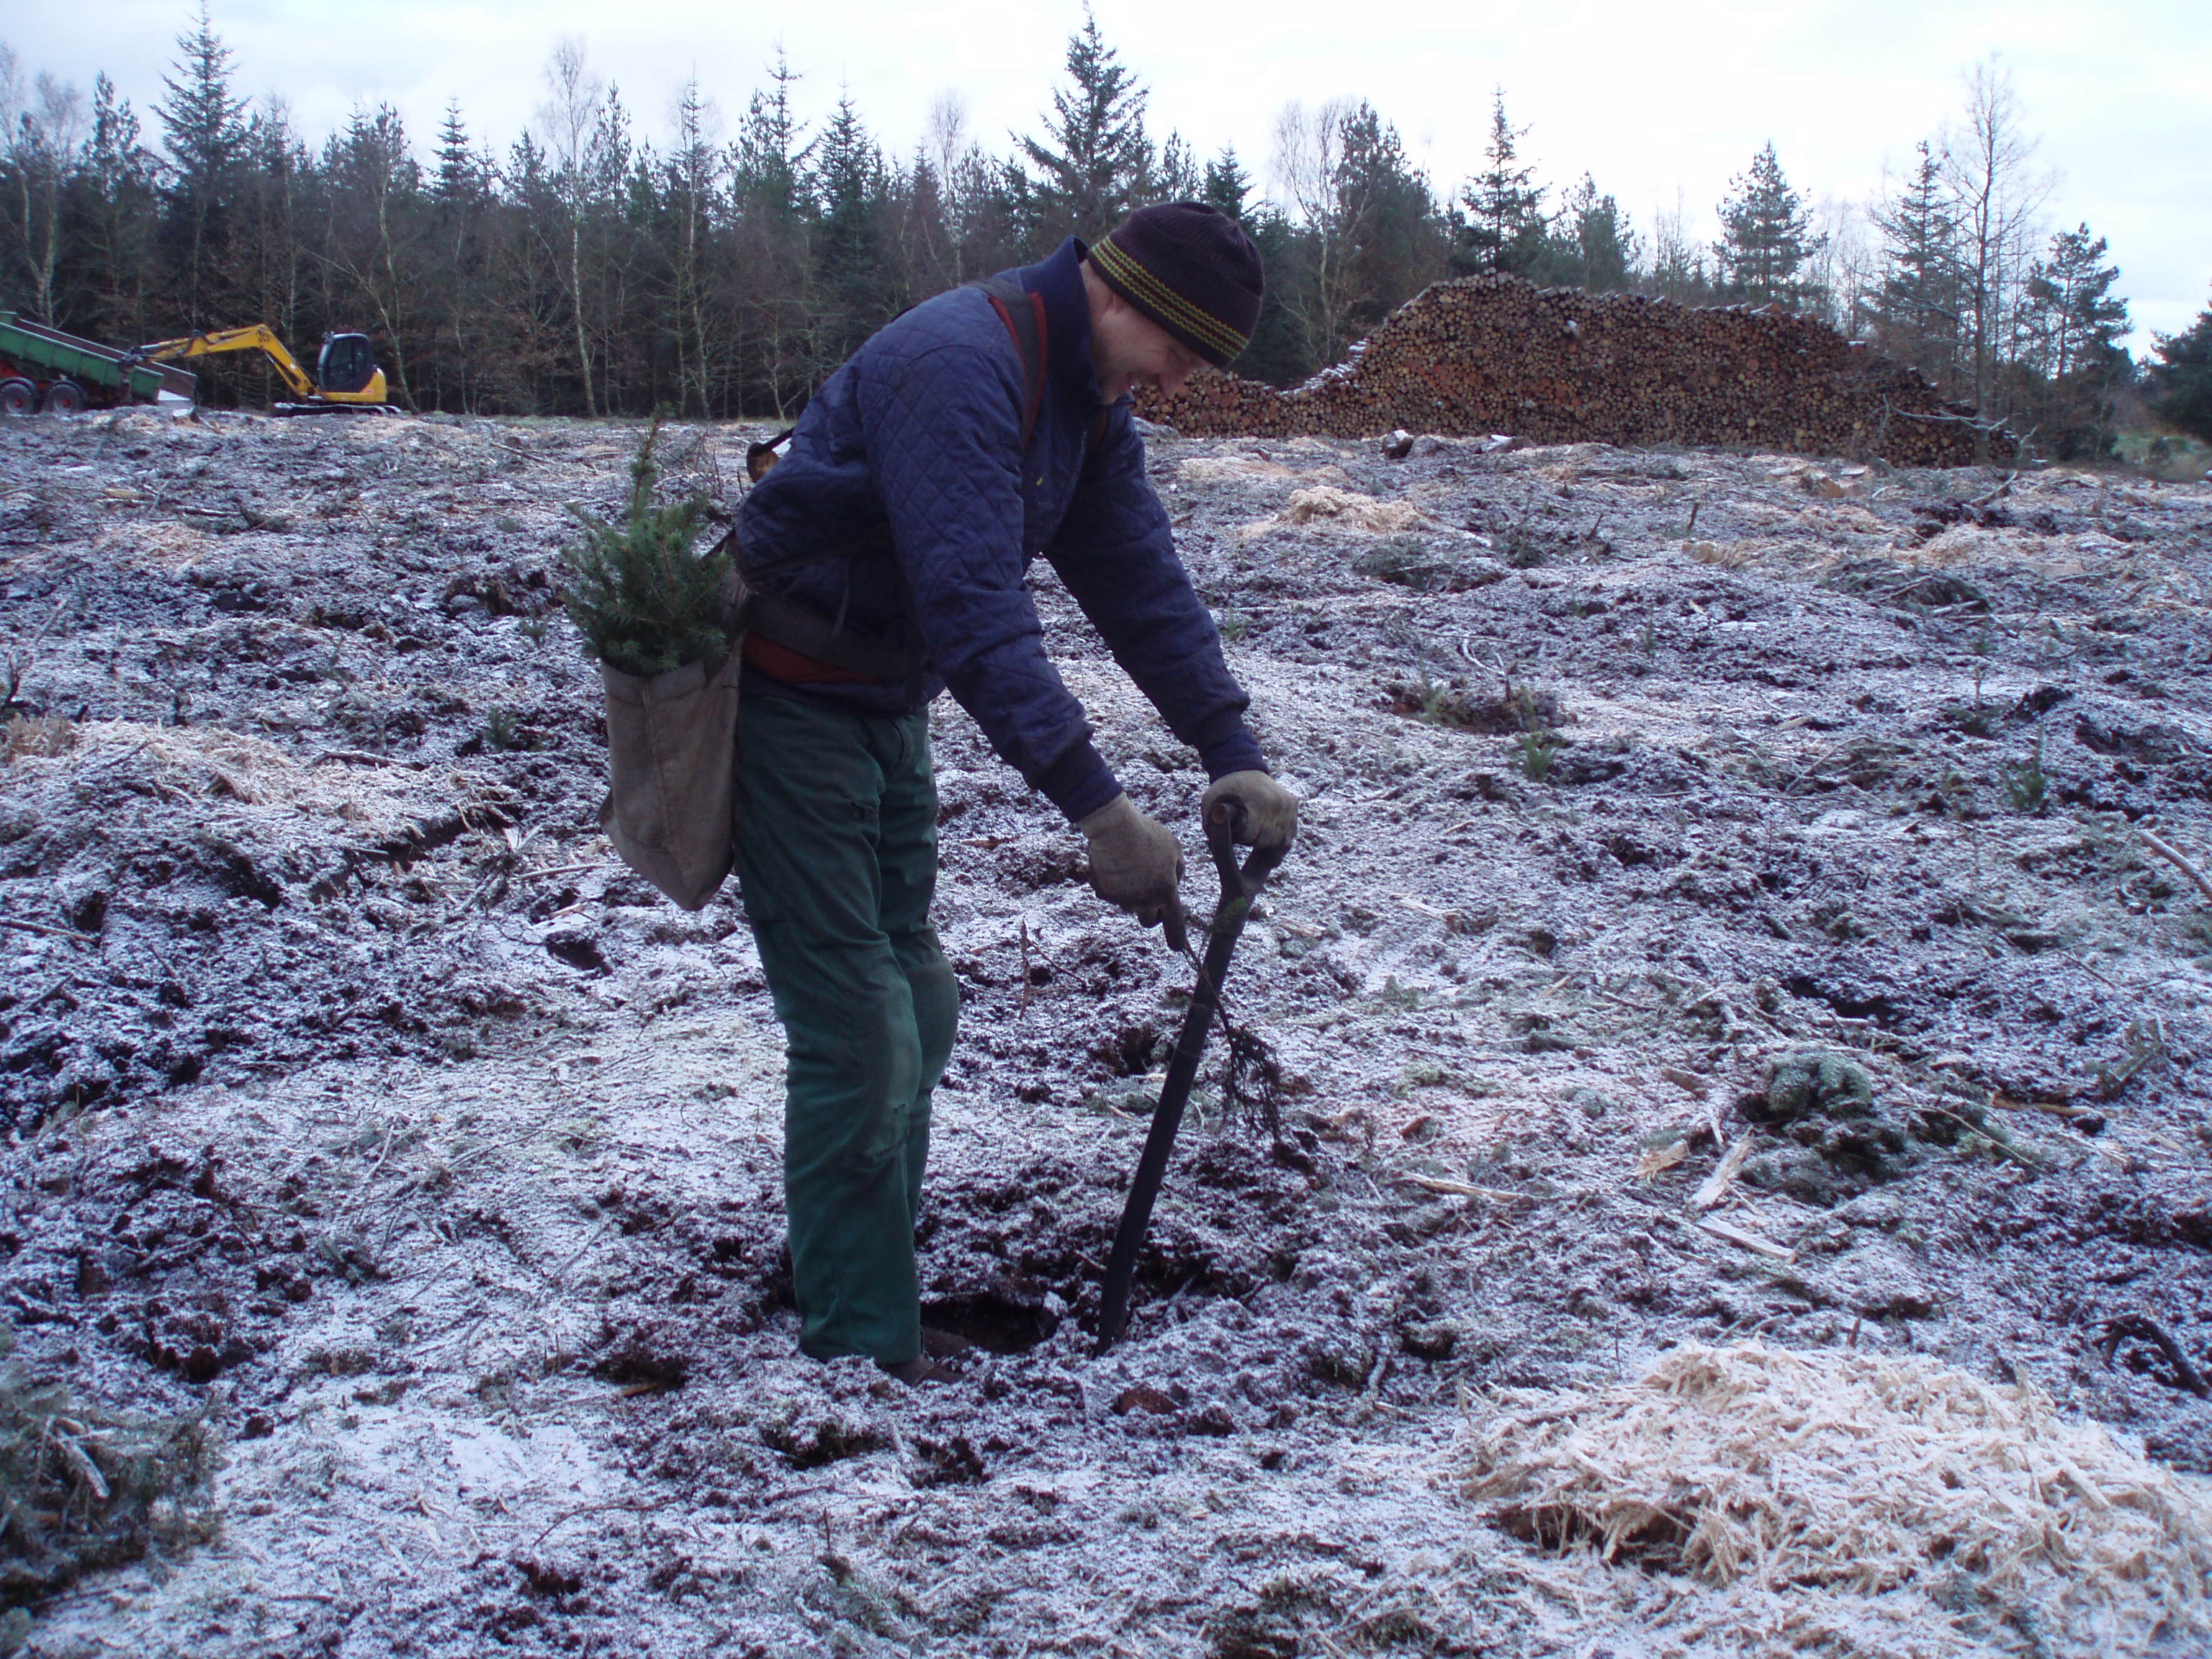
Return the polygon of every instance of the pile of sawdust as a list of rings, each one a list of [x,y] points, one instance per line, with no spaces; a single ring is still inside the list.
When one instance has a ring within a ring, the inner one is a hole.
[[[413,768],[376,762],[381,757],[341,756],[302,763],[267,740],[216,726],[167,727],[118,720],[82,724],[70,771],[88,782],[109,769],[119,769],[144,791],[178,802],[190,799],[208,802],[216,815],[289,817],[301,814],[338,818],[365,832],[397,828],[420,816],[423,777]]]
[[[1640,1381],[1593,1393],[1514,1391],[1474,1438],[1474,1496],[1504,1500],[1498,1519],[1510,1530],[1555,1547],[1589,1543],[1608,1560],[1626,1557],[1747,1591],[1859,1596],[1899,1590],[1995,1613],[2046,1644],[2064,1634],[2068,1651],[2138,1651],[2185,1634],[2212,1636],[2212,1488],[2156,1464],[2098,1425],[2064,1422],[2033,1387],[2001,1388],[1922,1361],[1856,1353],[1786,1352],[1752,1342],[1720,1349],[1689,1345],[1669,1352]]]
[[[1178,481],[1187,488],[1208,489],[1226,485],[1288,483],[1297,476],[1292,469],[1277,461],[1261,456],[1233,453],[1196,458],[1182,462],[1177,470]]]
[[[69,751],[49,758],[24,753],[0,770],[0,819],[46,825],[72,846],[95,823],[121,831],[143,823],[149,808],[164,805],[188,811],[206,834],[237,845],[279,849],[308,846],[371,848],[410,838],[423,822],[426,794],[445,790],[468,827],[488,828],[513,822],[506,793],[458,769],[439,774],[376,757],[336,751],[307,760],[295,759],[266,739],[214,726],[164,727],[118,720],[78,723]]]
[[[1436,528],[1433,521],[1410,502],[1385,501],[1353,490],[1319,483],[1312,487],[1294,490],[1283,513],[1243,527],[1239,535],[1249,538],[1285,528],[1318,529],[1364,535],[1384,535]]]
[[[0,765],[9,763],[19,757],[54,757],[66,753],[76,744],[76,724],[65,715],[56,714],[40,716],[10,716],[0,728]]]

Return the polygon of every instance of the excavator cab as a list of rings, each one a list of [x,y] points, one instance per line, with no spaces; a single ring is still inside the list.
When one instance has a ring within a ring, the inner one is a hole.
[[[325,395],[360,393],[368,388],[379,372],[368,337],[359,333],[337,333],[325,337],[319,356],[316,377],[319,388]]]

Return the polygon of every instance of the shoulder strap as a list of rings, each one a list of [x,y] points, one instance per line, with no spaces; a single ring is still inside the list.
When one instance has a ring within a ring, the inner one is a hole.
[[[1042,407],[1046,382],[1048,339],[1046,310],[1042,295],[1027,292],[1012,277],[995,276],[978,283],[1010,335],[1023,367],[1024,392],[1021,440],[1025,451],[1031,440]]]
[[[1048,338],[1046,307],[1042,295],[1024,290],[1016,279],[995,276],[974,284],[985,293],[1012,340],[1024,368],[1024,398],[1022,422],[1022,441],[1024,451],[1032,439],[1041,410],[1047,380]],[[1086,455],[1103,443],[1110,421],[1110,410],[1101,409],[1088,427],[1085,438]]]

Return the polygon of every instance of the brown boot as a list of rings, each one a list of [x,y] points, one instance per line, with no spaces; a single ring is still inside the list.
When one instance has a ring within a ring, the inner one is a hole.
[[[949,1383],[958,1380],[958,1374],[925,1353],[896,1364],[878,1363],[887,1376],[912,1388]]]
[[[921,1329],[922,1352],[927,1357],[940,1360],[960,1360],[974,1352],[975,1345],[954,1332],[925,1325]]]

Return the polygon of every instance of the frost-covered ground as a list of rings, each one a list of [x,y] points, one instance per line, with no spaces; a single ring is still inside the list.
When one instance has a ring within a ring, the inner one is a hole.
[[[173,422],[142,414],[0,426],[0,616],[26,715],[0,780],[0,1299],[26,1371],[120,1409],[207,1411],[222,1448],[213,1541],[92,1577],[39,1605],[28,1650],[44,1655],[1111,1654],[2033,1652],[2035,1613],[1945,1563],[1887,1598],[1731,1598],[1680,1577],[1663,1547],[1607,1566],[1519,1540],[1465,1492],[1464,1433],[1497,1389],[1608,1386],[1686,1340],[1909,1352],[2047,1395],[2200,1477],[2212,1464],[2207,1413],[2146,1337],[2100,1346],[2107,1320],[2150,1320],[2204,1367],[2212,1350],[2212,901],[2142,836],[2212,859],[2212,490],[2063,473],[1905,473],[1784,457],[1422,442],[1396,462],[1370,444],[1158,441],[1153,471],[1305,827],[1240,948],[1229,1002],[1281,1064],[1283,1140],[1229,1117],[1210,1061],[1156,1221],[1130,1340],[1091,1357],[1097,1279],[1190,969],[1088,894],[1077,841],[945,702],[936,714],[945,870],[938,917],[965,998],[922,1230],[933,1313],[988,1345],[966,1382],[910,1395],[860,1364],[799,1360],[779,1255],[779,1039],[734,893],[686,917],[616,865],[594,825],[603,763],[593,679],[552,596],[569,501],[614,507],[635,428],[465,421]],[[1133,797],[1183,830],[1200,909],[1212,880],[1194,823],[1203,775],[1134,696],[1040,564],[1049,641]],[[678,481],[734,489],[746,432],[672,433]],[[1747,1135],[1738,1176],[1707,1209],[1692,1196]]]

